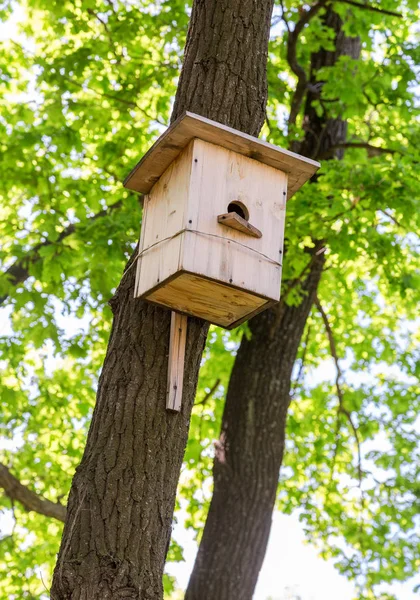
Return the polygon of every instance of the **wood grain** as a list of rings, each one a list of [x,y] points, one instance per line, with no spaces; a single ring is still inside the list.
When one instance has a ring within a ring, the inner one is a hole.
[[[252,225],[247,221],[235,212],[218,215],[217,219],[219,223],[228,227],[235,229],[252,237],[259,238],[263,237],[261,231]]]
[[[139,248],[135,292],[136,297],[141,296],[152,287],[171,276],[179,270],[183,240],[181,236],[173,237],[185,228],[191,173],[193,144],[189,145],[168,168],[144,200],[143,219]]]
[[[168,410],[179,412],[181,409],[183,386],[186,340],[188,316],[172,311],[171,316],[170,339],[168,363],[167,399],[166,406]]]
[[[299,155],[201,116],[186,111],[182,116],[177,119],[155,143],[130,173],[124,182],[124,186],[132,190],[147,194],[163,173],[191,141],[196,138],[218,145],[287,173],[289,177],[288,199],[321,167],[318,162]]]
[[[222,147],[197,139],[193,143],[193,157],[187,218],[187,227],[192,230],[185,233],[184,244],[181,256],[183,270],[201,275],[274,300],[279,300],[287,186],[287,174]],[[240,231],[221,225],[217,220],[217,216],[226,212],[229,205],[234,201],[242,203],[249,215],[249,220],[262,234],[261,238],[251,237]]]
[[[222,147],[195,138],[168,168],[146,197],[134,295],[181,312],[196,316],[225,327],[244,320],[269,304],[280,299],[281,267],[288,176],[283,172]],[[234,213],[236,228],[223,226],[218,220],[230,205],[236,202],[243,206],[252,224],[252,232],[260,234],[250,237],[247,222]],[[187,277],[179,277],[184,271],[192,275]]]
[[[183,313],[199,317],[217,325],[227,328],[267,305],[271,305],[269,300],[247,292],[230,287],[190,273],[180,273],[179,275],[144,297],[153,302]]]

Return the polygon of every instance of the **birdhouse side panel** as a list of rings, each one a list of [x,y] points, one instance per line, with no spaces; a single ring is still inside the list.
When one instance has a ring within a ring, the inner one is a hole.
[[[191,173],[191,163],[193,144],[191,143],[166,170],[148,194],[147,220],[145,224],[145,232],[143,242],[143,250],[176,234],[185,228],[185,221],[189,192]]]
[[[174,238],[152,248],[144,255],[140,256],[137,266],[135,290],[135,297],[146,297],[147,293],[163,282],[176,274],[181,269],[181,258],[183,253],[184,243],[184,238],[182,234]]]
[[[193,143],[191,143],[177,159],[171,164],[151,190],[144,203],[144,212],[137,267],[135,293],[136,297],[144,295],[149,289],[153,288],[165,279],[176,273],[179,267],[183,244],[182,233],[185,228],[191,173],[191,164]]]

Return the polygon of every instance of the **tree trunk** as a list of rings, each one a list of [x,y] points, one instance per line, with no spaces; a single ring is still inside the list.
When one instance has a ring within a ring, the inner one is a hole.
[[[220,440],[214,462],[214,492],[198,554],[185,599],[190,600],[247,600],[252,598],[265,553],[271,525],[271,518],[277,490],[278,476],[284,448],[284,434],[289,397],[291,372],[306,319],[310,311],[324,262],[323,253],[315,257],[311,272],[304,285],[308,294],[298,307],[281,306],[280,313],[270,309],[250,321],[251,339],[243,338],[234,365],[228,389]]]
[[[325,259],[322,251],[322,243],[318,241],[313,249],[307,276],[303,284],[303,300],[299,306],[288,306],[282,301],[279,306],[252,319],[249,324],[252,334],[251,340],[243,337],[232,371],[222,423],[221,434],[214,462],[214,491],[202,539],[185,598],[187,600],[248,600],[252,598],[267,546],[278,485],[278,479],[284,451],[286,418],[289,404],[292,371],[306,322],[315,298]],[[313,157],[334,155],[333,146],[346,140],[346,121],[317,116],[311,102],[320,95],[311,85],[306,98],[304,122],[308,125],[304,140],[296,150]],[[324,17],[327,24],[336,30],[336,52],[319,51],[311,57],[311,80],[315,82],[316,71],[324,65],[333,64],[341,54],[348,54],[357,59],[360,51],[359,39],[343,37],[340,18],[330,8]]]
[[[189,319],[182,410],[179,414],[167,413],[165,405],[170,312],[133,298],[134,272],[132,257],[111,304],[114,315],[113,327],[98,389],[97,400],[83,458],[72,482],[66,521],[51,591],[51,600],[98,600],[129,599],[156,600],[162,598],[162,577],[167,549],[169,544],[177,484],[188,434],[190,416],[208,324],[197,319]],[[173,119],[187,109],[252,134],[258,134],[264,120],[266,96],[266,67],[272,0],[196,0],[193,7],[183,70],[176,98]]]

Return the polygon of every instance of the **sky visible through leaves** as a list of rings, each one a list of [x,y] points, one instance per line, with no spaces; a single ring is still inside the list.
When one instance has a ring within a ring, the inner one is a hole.
[[[51,500],[65,503],[73,472],[81,457],[111,323],[108,302],[140,233],[141,207],[137,195],[121,188],[125,175],[168,124],[181,63],[190,9],[183,1],[110,0],[2,2],[0,37],[0,120],[2,153],[0,187],[0,260],[2,273],[15,264],[24,264],[29,276],[17,283],[5,275],[0,279],[1,317],[0,459],[20,481]],[[283,280],[296,280],[308,264],[307,248],[315,236],[328,240],[327,263],[318,296],[335,344],[335,359],[323,316],[315,306],[307,324],[295,370],[284,465],[280,475],[277,512],[299,521],[306,538],[350,583],[358,600],[402,598],[420,583],[412,578],[419,571],[418,510],[420,498],[418,440],[419,384],[418,342],[419,260],[419,90],[418,2],[383,0],[381,8],[402,13],[402,19],[335,3],[348,35],[359,35],[363,45],[359,62],[344,57],[317,76],[324,82],[318,112],[347,119],[349,146],[342,161],[323,161],[319,182],[306,187],[289,202],[286,231],[288,251]],[[205,352],[178,495],[175,534],[168,560],[174,564],[191,552],[191,537],[199,540],[211,495],[212,459],[234,354],[246,327],[229,333],[212,327]],[[61,524],[24,509],[5,496],[0,497],[2,535],[0,546],[0,598],[46,598],[61,532]],[[304,5],[288,0],[275,6],[268,67],[269,101],[262,137],[285,148],[302,134],[301,115],[295,127],[287,130],[287,117],[296,80],[286,60],[284,16],[292,30]],[[307,67],[311,53],[322,47],[333,49],[332,33],[322,24],[322,11],[303,32],[298,43],[298,61]],[[180,597],[177,582],[169,575],[164,579],[167,599]],[[289,305],[301,301],[299,285],[282,291]],[[285,589],[279,571],[277,599]]]

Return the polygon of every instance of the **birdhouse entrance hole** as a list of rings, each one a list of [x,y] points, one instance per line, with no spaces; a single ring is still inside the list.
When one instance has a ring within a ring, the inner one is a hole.
[[[249,212],[246,206],[241,201],[233,201],[228,204],[227,209],[228,212],[217,216],[218,223],[246,234],[253,237],[260,238],[262,237],[262,232],[251,224],[249,222]]]
[[[237,214],[242,218],[247,221],[249,220],[249,212],[245,205],[239,201],[234,201],[228,204],[227,210],[228,214],[233,212]]]

